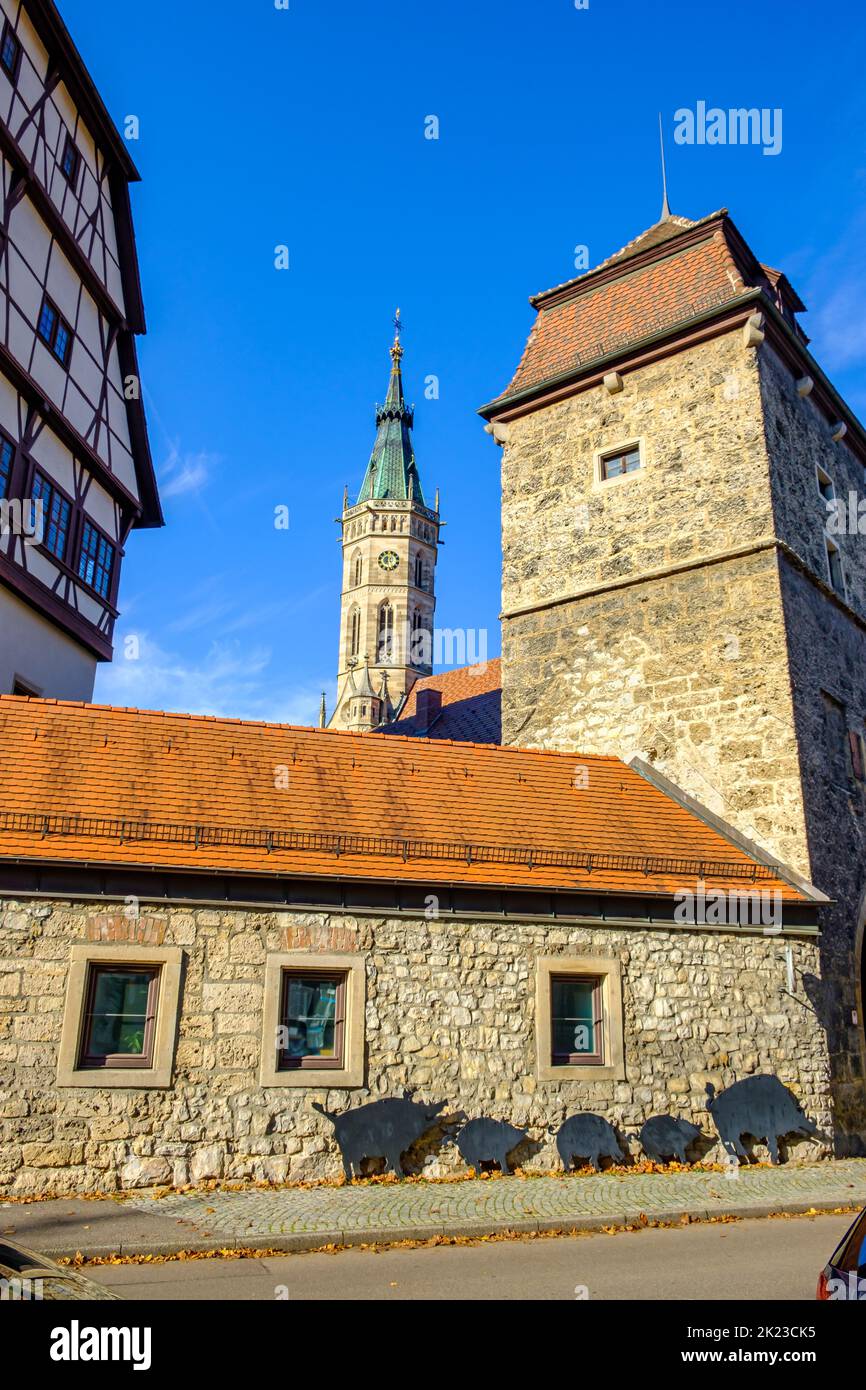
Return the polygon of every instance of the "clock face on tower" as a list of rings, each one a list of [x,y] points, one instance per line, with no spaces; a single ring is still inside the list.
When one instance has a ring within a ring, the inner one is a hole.
[[[399,564],[399,556],[394,550],[387,550],[380,553],[378,557],[378,564],[384,570],[390,572],[396,570]]]

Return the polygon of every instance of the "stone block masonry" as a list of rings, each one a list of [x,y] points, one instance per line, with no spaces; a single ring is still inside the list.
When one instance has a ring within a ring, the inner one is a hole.
[[[0,900],[0,1191],[20,1195],[109,1192],[158,1184],[181,1186],[211,1178],[276,1182],[340,1176],[342,1169],[331,1126],[310,1104],[316,1099],[335,1111],[414,1086],[421,1098],[447,1101],[446,1114],[506,1118],[531,1134],[523,1165],[540,1171],[557,1166],[551,1129],[579,1109],[596,1111],[630,1134],[651,1114],[668,1111],[692,1119],[712,1135],[704,1091],[758,1072],[773,1072],[791,1088],[823,1130],[830,1130],[829,1069],[824,1035],[803,986],[820,974],[815,940],[711,931],[509,921],[440,920],[172,906],[148,911],[149,928],[184,955],[172,1084],[164,1089],[109,1088],[56,1086],[58,1052],[71,948],[89,941],[105,910],[82,901]],[[262,1088],[258,1081],[266,958],[291,947],[329,952],[351,945],[366,972],[365,1085],[352,1091],[321,1088]],[[535,966],[541,955],[617,958],[622,972],[625,1080],[539,1081],[535,1037]],[[434,1176],[465,1170],[456,1150],[439,1132],[415,1152],[414,1166]],[[785,947],[793,951],[797,990],[787,993]],[[804,1143],[795,1153],[814,1158],[817,1147]]]

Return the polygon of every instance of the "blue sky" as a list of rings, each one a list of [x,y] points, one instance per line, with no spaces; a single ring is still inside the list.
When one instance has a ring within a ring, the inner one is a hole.
[[[115,119],[138,115],[142,134],[130,147],[145,181],[132,190],[148,326],[140,351],[151,438],[168,523],[163,531],[132,533],[125,563],[115,663],[99,671],[96,700],[313,723],[321,688],[334,695],[340,578],[336,518],[344,484],[358,488],[374,437],[373,406],[386,390],[392,315],[403,311],[406,390],[417,405],[415,446],[425,490],[440,486],[446,527],[437,582],[439,626],[489,630],[491,655],[499,651],[499,454],[475,414],[511,377],[533,318],[526,296],[574,274],[574,246],[586,245],[595,264],[656,220],[660,205],[657,111],[666,125],[671,205],[692,218],[726,205],[759,257],[786,270],[812,311],[803,320],[819,359],[861,417],[866,411],[866,277],[864,21],[860,4],[730,0],[724,7],[628,0],[471,0],[291,0],[288,12],[268,0],[208,0],[119,6],[115,0],[60,0],[63,15]],[[675,146],[674,112],[701,100],[716,106],[781,108],[784,140],[776,157],[751,146]],[[273,528],[274,507],[289,507],[289,531]],[[289,246],[290,270],[274,269],[276,245]],[[424,378],[439,377],[439,400],[424,399]],[[127,636],[139,638],[138,660],[123,659]],[[439,118],[439,140],[423,138],[429,115]]]

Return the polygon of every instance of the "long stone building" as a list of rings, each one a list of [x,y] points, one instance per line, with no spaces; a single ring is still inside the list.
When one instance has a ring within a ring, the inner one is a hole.
[[[0,692],[90,700],[98,662],[110,660],[123,552],[132,528],[160,526],[162,519],[148,444],[135,341],[145,327],[128,186],[139,174],[51,0],[0,0],[0,148],[3,202],[0,229]]]

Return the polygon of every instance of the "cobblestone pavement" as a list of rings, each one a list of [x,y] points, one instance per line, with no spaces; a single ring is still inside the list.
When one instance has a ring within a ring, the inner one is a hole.
[[[414,1182],[236,1192],[177,1193],[155,1200],[147,1193],[125,1199],[124,1208],[155,1211],[202,1236],[243,1242],[275,1236],[395,1240],[413,1233],[455,1233],[512,1228],[527,1229],[588,1224],[588,1218],[617,1224],[643,1213],[650,1217],[690,1215],[763,1213],[866,1204],[866,1161],[856,1159],[793,1167],[740,1169],[733,1178],[722,1172],[695,1172],[486,1179],[449,1183]]]

